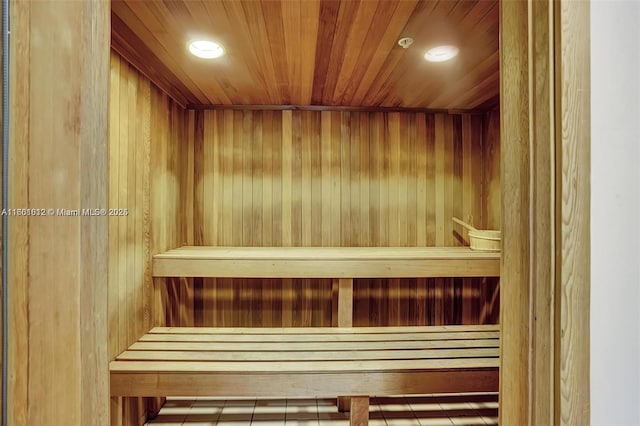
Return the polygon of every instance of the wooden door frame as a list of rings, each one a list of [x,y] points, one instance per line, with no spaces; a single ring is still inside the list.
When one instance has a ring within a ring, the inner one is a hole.
[[[501,5],[501,34],[502,220],[504,236],[501,289],[501,315],[502,331],[500,417],[501,425],[589,424],[589,144],[589,3],[578,0],[502,0]],[[17,387],[14,380],[10,388],[10,416],[17,425],[25,419],[29,402],[25,386]],[[109,406],[108,394],[91,391],[84,394],[86,404],[78,405],[74,418],[81,419],[80,411],[95,416],[95,412],[106,413]],[[88,352],[95,350],[103,359],[107,341],[77,329],[74,333]],[[108,23],[109,9],[103,7],[84,14]],[[103,117],[107,110],[107,103],[96,102],[86,111]],[[99,268],[106,256],[83,259],[87,268]],[[87,188],[98,188],[95,171],[86,171]],[[13,359],[25,356],[24,347],[12,340]],[[16,327],[18,304],[14,296],[10,321]],[[94,140],[105,140],[108,130],[103,124]],[[108,370],[94,369],[101,384],[108,375]],[[12,59],[28,63],[28,49]],[[13,84],[14,100],[29,99],[14,96],[25,87]],[[27,180],[14,179],[14,191]],[[21,250],[12,251],[13,261],[26,258],[17,256]],[[93,306],[98,307],[102,298],[92,296]],[[96,64],[104,64],[105,56],[97,55]],[[73,67],[72,80],[83,67]],[[51,407],[38,409],[43,412],[55,412]],[[35,69],[42,61],[32,66],[32,72],[45,72]],[[14,266],[13,275],[23,270]],[[27,43],[24,35],[17,43]],[[31,205],[14,203],[18,208]],[[29,102],[20,104],[28,110]],[[104,117],[95,121],[104,124]]]
[[[501,59],[501,160],[503,245],[501,271],[501,330],[500,425],[585,425],[590,423],[589,400],[589,330],[590,242],[589,228],[590,190],[590,87],[589,53],[590,3],[583,0],[502,0],[500,4]]]

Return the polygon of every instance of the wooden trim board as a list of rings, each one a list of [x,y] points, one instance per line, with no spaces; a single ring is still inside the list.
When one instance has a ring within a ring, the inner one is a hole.
[[[360,394],[392,395],[438,393],[452,393],[461,391],[459,383],[465,383],[465,392],[495,392],[498,387],[498,372],[495,368],[482,370],[446,371],[385,372],[373,371],[365,374],[346,372],[318,374],[305,372],[276,374],[258,373],[254,374],[194,373],[159,373],[155,372],[143,373],[111,373],[111,395],[128,396],[137,396],[141,394],[152,396],[228,396],[232,395],[240,397],[299,397],[303,395],[312,395],[316,397],[335,397],[336,393],[343,395]]]
[[[375,278],[452,277],[499,276],[500,253],[473,251],[467,247],[210,247],[200,247],[186,246],[153,256],[153,273],[155,277],[170,276],[233,278]]]
[[[500,397],[500,425],[569,425],[589,423],[589,311],[590,263],[589,206],[590,184],[589,148],[590,144],[589,2],[534,0],[528,2],[506,1],[500,2],[501,49],[501,160],[503,255],[501,267],[501,317],[502,329]]]

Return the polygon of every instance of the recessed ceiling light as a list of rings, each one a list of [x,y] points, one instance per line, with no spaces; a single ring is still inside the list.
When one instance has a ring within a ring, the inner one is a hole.
[[[455,46],[449,45],[439,46],[430,49],[426,52],[424,56],[427,61],[434,62],[441,62],[449,60],[455,57],[459,53],[459,49]]]
[[[192,42],[188,45],[189,51],[194,55],[201,58],[211,59],[212,58],[218,58],[224,54],[224,50],[222,46],[212,41],[204,40],[198,40]]]

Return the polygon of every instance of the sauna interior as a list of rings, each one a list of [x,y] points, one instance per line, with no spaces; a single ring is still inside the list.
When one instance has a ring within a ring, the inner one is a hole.
[[[446,326],[495,327],[499,321],[499,254],[470,251],[468,231],[451,220],[455,216],[481,229],[500,230],[499,15],[498,1],[368,1],[301,0],[263,1],[122,1],[111,2],[111,46],[109,112],[109,208],[126,210],[126,215],[109,217],[108,288],[109,356],[112,361],[164,333],[176,332],[174,339],[190,344],[199,336],[237,329],[342,329],[366,327],[396,333],[447,332]],[[166,401],[160,389],[143,395],[115,394],[112,370],[111,424],[140,425],[151,420]],[[221,271],[194,248],[163,262],[162,255],[184,246],[234,247]],[[197,39],[214,40],[223,46],[225,54],[213,60],[191,56],[187,43]],[[427,62],[424,52],[438,45],[455,45],[459,55],[446,62]],[[159,363],[188,363],[175,348],[157,352]],[[357,394],[335,385],[335,397],[353,397],[346,411],[359,410]],[[427,263],[412,267],[416,254],[407,248],[429,248]],[[302,268],[292,273],[290,256],[307,256],[302,262],[318,272]],[[264,266],[251,266],[265,252],[252,249],[275,248]],[[445,375],[434,382],[462,381],[459,389],[464,392],[466,376]],[[446,266],[440,256],[456,247],[454,266]],[[351,252],[339,248],[367,248],[346,264]],[[375,248],[383,248],[381,257],[361,260]],[[194,384],[194,395],[207,396],[207,389]],[[407,49],[397,43],[403,36],[414,40]],[[181,262],[193,261],[181,272],[171,272]],[[500,347],[491,347],[491,356],[496,366]],[[132,388],[140,381],[132,379],[117,386]],[[160,383],[167,376],[150,375],[149,382]],[[237,397],[232,385],[227,385],[229,397]],[[389,336],[388,349],[399,345]],[[292,398],[297,378],[291,375]],[[274,250],[283,247],[300,247],[289,251]],[[324,360],[320,354],[310,368]],[[325,255],[336,261],[322,263]],[[408,385],[408,394],[419,393]]]

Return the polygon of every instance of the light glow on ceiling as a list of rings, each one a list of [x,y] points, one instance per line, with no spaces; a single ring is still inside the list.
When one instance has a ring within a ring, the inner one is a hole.
[[[222,46],[215,42],[207,40],[197,40],[192,42],[188,44],[189,51],[194,55],[201,58],[209,59],[218,58],[224,54],[224,50]]]
[[[450,45],[440,46],[434,47],[428,50],[427,51],[424,56],[427,61],[434,62],[443,62],[451,59],[458,55],[459,50],[456,46]]]

